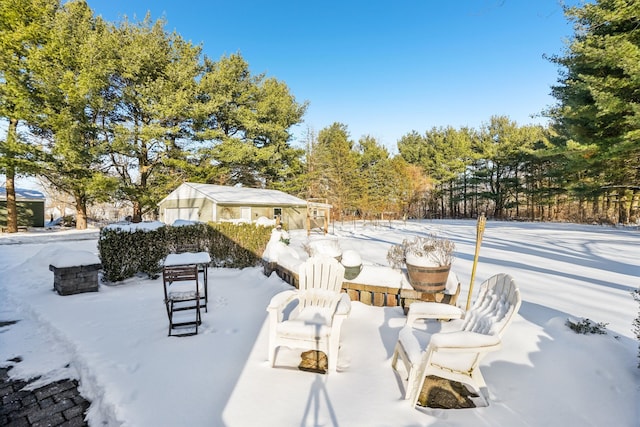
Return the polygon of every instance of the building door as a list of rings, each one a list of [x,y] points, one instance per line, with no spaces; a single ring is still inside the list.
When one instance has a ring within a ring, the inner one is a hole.
[[[276,221],[276,224],[280,224],[282,221],[282,208],[274,208],[274,212],[273,219],[277,220]]]
[[[173,224],[174,221],[178,219],[194,221],[198,221],[199,217],[198,208],[166,208],[164,216],[164,222],[167,224]]]
[[[252,220],[251,215],[251,208],[249,207],[241,207],[241,219],[249,223],[251,223]]]

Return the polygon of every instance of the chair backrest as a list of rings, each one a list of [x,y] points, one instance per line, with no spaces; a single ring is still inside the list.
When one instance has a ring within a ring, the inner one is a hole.
[[[197,252],[208,252],[208,248],[204,245],[198,242],[192,243],[194,242],[184,242],[175,244],[174,249],[174,253]]]
[[[175,253],[196,252],[200,251],[198,250],[198,245],[195,243],[179,243],[181,244],[176,244],[175,249]]]
[[[302,291],[315,289],[335,292],[340,293],[342,288],[342,284],[344,280],[344,266],[334,258],[325,256],[314,256],[307,259],[299,268],[299,289]]]
[[[481,284],[478,296],[472,307],[465,314],[462,330],[470,331],[490,335],[496,334],[500,336],[512,320],[514,314],[518,312],[521,304],[521,299],[520,292],[513,278],[509,274],[500,273],[489,278]]]
[[[199,288],[197,265],[193,264],[194,265],[165,266],[163,269],[163,276],[165,299],[167,298],[170,287],[174,282],[188,281],[192,281],[196,284],[194,290]]]

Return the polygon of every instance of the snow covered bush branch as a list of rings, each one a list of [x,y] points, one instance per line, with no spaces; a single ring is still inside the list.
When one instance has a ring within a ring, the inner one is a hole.
[[[393,245],[389,248],[387,255],[387,260],[393,268],[399,268],[408,262],[416,265],[445,266],[451,264],[455,258],[455,245],[451,240],[440,238],[433,234],[426,236],[415,236],[412,240],[405,239],[401,244]]]
[[[574,322],[567,318],[566,324],[570,329],[579,334],[606,334],[606,329],[607,323],[598,322],[597,323],[589,319],[584,319],[584,318],[580,321]]]

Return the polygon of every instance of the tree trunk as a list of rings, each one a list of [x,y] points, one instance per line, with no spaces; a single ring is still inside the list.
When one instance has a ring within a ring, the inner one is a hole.
[[[15,171],[13,167],[6,167],[6,185],[7,215],[7,232],[14,233],[18,231],[17,222],[17,208],[15,190]]]
[[[444,197],[445,193],[444,189],[443,184],[439,184],[439,189],[440,189],[439,193],[440,197],[440,217],[438,218],[444,218],[445,206],[445,202]]]
[[[133,212],[132,221],[133,223],[137,223],[142,222],[142,208],[140,202],[136,200],[136,201],[133,202]]]
[[[515,171],[515,182],[514,186],[515,190],[514,189],[515,195],[515,204],[516,218],[520,220],[520,211],[519,206],[520,208],[519,191],[519,181],[518,170],[518,166],[516,166]]]
[[[619,199],[619,212],[618,216],[619,218],[619,222],[625,225],[629,223],[629,219],[630,207],[629,198],[630,192],[627,190],[621,189],[620,192],[621,197]]]
[[[640,190],[636,189],[633,192],[631,207],[630,212],[630,220],[633,221],[637,223],[640,218],[639,219],[640,203]]]
[[[87,229],[87,208],[85,200],[79,196],[75,196],[76,204],[76,230],[83,230]]]
[[[6,178],[5,191],[6,191],[7,207],[7,232],[12,233],[16,233],[18,229],[17,207],[15,189],[15,167],[11,164],[11,160],[9,160],[10,165],[7,165],[5,174]],[[10,153],[12,148],[17,142],[17,130],[18,120],[14,118],[9,118],[9,126],[7,136],[7,142],[10,148]]]

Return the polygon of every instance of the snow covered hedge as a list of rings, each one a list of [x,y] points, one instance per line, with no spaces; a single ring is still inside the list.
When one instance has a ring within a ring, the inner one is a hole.
[[[199,251],[209,251],[213,265],[219,267],[242,268],[258,264],[271,234],[272,227],[257,226],[249,224],[215,223],[191,223],[169,226],[159,222],[113,224],[101,229],[98,245],[103,271],[103,277],[110,282],[116,282],[132,277],[139,272],[156,278],[162,270],[162,260],[170,253],[185,245],[193,246]]]
[[[162,223],[122,224],[109,225],[101,229],[98,244],[99,254],[103,271],[103,277],[110,282],[117,282],[133,276],[138,272],[145,273],[151,277],[156,277],[161,270],[160,262],[169,252],[166,233],[167,227]]]

